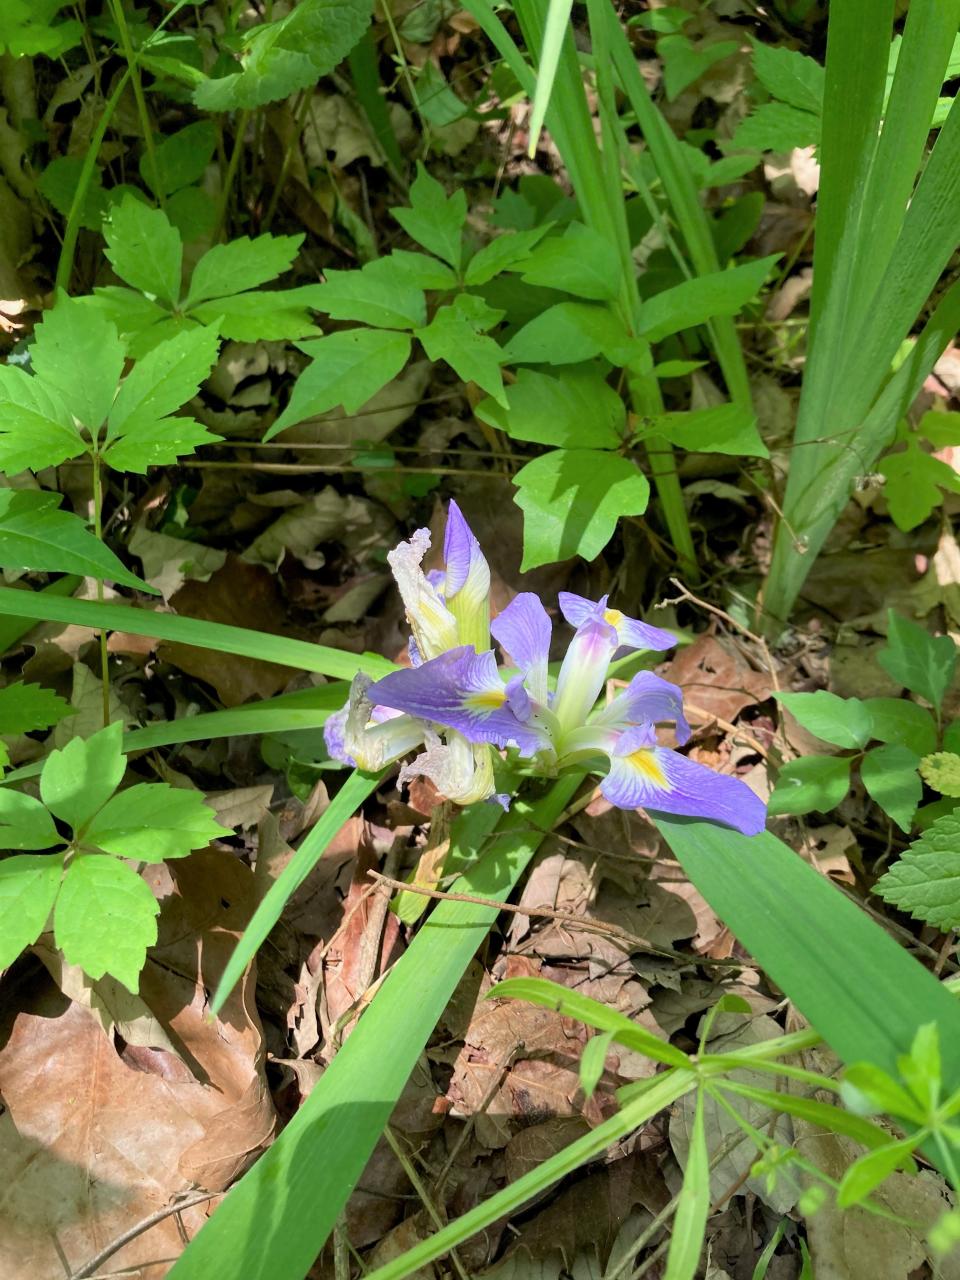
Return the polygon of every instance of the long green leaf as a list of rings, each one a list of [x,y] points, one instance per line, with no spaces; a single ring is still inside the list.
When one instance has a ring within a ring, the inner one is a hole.
[[[10,616],[0,620],[0,654],[4,654],[36,625],[32,621]],[[46,600],[53,596],[70,596],[82,584],[82,578],[76,575],[65,575],[42,587],[36,594]],[[25,584],[17,589],[30,591],[30,587]]]
[[[933,1021],[938,1023],[949,1090],[960,1087],[960,1006],[934,977],[826,879],[769,833],[749,838],[716,825],[660,815],[656,823],[693,884],[762,967],[845,1062],[868,1061],[897,1074],[897,1056],[908,1052],[918,1025]]]
[[[274,634],[109,603],[63,599],[7,588],[0,588],[0,614],[46,622],[60,622],[107,630],[116,630],[263,660],[340,679],[351,679],[358,670],[379,678],[395,669],[393,664],[378,655],[368,654],[356,655]]]
[[[284,907],[322,856],[330,841],[377,786],[382,775],[357,772],[352,773],[262,899],[226,965],[210,1005],[210,1013],[216,1014],[279,919]]]
[[[437,906],[391,973],[315,1088],[278,1140],[234,1188],[169,1273],[176,1280],[208,1280],[212,1275],[248,1280],[302,1280],[330,1234],[424,1046],[463,973],[496,918],[497,909],[447,900]],[[518,802],[493,837],[489,851],[473,863],[451,888],[457,892],[504,901],[548,830],[552,828],[583,778],[564,777],[535,805]],[[494,806],[477,805],[459,820],[452,843],[461,859],[476,858],[498,819]]]
[[[696,1273],[703,1245],[710,1202],[709,1156],[707,1148],[704,1114],[704,1096],[701,1088],[697,1096],[686,1166],[669,1245],[665,1271],[665,1280],[692,1280]]]
[[[652,1079],[646,1089],[623,1107],[622,1111],[562,1150],[475,1208],[436,1232],[427,1239],[369,1274],[365,1280],[400,1280],[416,1272],[475,1234],[516,1210],[564,1176],[599,1156],[615,1142],[667,1107],[694,1087],[697,1079],[692,1071],[675,1068]]]

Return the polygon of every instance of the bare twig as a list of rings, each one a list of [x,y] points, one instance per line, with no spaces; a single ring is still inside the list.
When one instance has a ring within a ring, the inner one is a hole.
[[[126,1245],[166,1218],[187,1208],[222,1196],[225,1192],[204,1192],[182,1198],[144,1218],[117,1237],[94,1257],[70,1275],[69,1280],[87,1280],[97,1272],[101,1265]]]
[[[719,618],[755,644],[760,651],[775,691],[779,691],[779,683],[775,664],[765,639],[742,624],[725,611],[693,594],[676,577],[670,577],[670,582],[681,593],[679,597],[663,601],[663,604],[672,604],[687,601]]]

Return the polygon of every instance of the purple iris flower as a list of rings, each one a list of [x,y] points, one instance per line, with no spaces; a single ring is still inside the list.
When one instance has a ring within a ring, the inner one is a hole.
[[[462,803],[494,794],[492,747],[514,749],[531,773],[547,777],[574,766],[604,773],[601,791],[613,805],[716,820],[752,836],[765,827],[765,805],[743,781],[715,772],[656,742],[656,724],[671,721],[681,746],[691,737],[679,688],[648,671],[639,672],[608,704],[597,707],[615,653],[625,649],[665,650],[675,644],[674,635],[610,608],[606,596],[595,602],[570,593],[560,593],[560,612],[575,629],[551,693],[547,674],[553,624],[540,598],[532,593],[520,593],[493,622],[489,622],[489,571],[477,542],[456,505],[450,503],[443,576],[431,581],[418,569],[429,539],[422,529],[390,555],[416,639],[415,663],[353,693],[345,719],[334,719],[327,733],[328,746],[337,758],[378,759],[426,743],[428,749],[402,772],[404,777],[420,772],[432,778],[445,795]],[[519,672],[507,681],[501,673],[488,639],[491,633]],[[368,735],[373,749],[362,749]]]

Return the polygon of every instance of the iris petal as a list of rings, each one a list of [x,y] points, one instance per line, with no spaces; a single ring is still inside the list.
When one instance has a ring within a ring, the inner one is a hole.
[[[606,679],[609,664],[617,647],[617,637],[614,627],[592,614],[578,628],[563,659],[557,681],[556,693],[551,706],[562,730],[566,731],[582,726],[594,706]]]
[[[637,674],[617,697],[594,717],[591,723],[619,728],[626,728],[646,722],[652,723],[667,720],[675,722],[677,739],[682,746],[689,740],[691,733],[690,727],[684,715],[682,693],[679,687],[646,670]]]
[[[389,553],[387,557],[403,601],[408,622],[411,628],[418,653],[425,660],[433,658],[460,643],[457,620],[446,606],[439,592],[422,571],[421,563],[430,545],[429,530],[421,529],[415,531],[409,540],[401,543]]]
[[[490,571],[479,545],[455,501],[451,500],[448,507],[444,546],[445,576],[443,589],[446,606],[457,620],[460,641],[472,644],[478,652],[489,648],[489,609]]]
[[[607,604],[608,597],[604,596],[596,603],[574,593],[560,592],[558,598],[561,611],[567,622],[578,628],[589,617],[594,616],[602,618],[616,629],[619,646],[634,649],[660,651],[675,647],[677,640],[672,633],[624,615],[621,611],[609,608]]]
[[[765,825],[766,805],[742,780],[717,773],[675,752],[655,745],[655,738],[651,726],[641,726],[623,732],[612,756],[609,773],[601,784],[601,792],[612,804],[625,809],[644,808],[648,810],[721,822],[749,836],[761,832]]]
[[[546,610],[536,594],[525,592],[517,595],[510,603],[491,623],[491,633],[519,669],[524,678],[527,690],[534,701],[542,706],[547,706],[547,671],[552,625]]]

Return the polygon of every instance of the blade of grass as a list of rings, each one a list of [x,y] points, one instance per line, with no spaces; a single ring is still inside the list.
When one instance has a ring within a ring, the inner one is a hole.
[[[0,614],[46,622],[60,622],[107,630],[115,630],[268,661],[293,668],[349,680],[360,670],[376,678],[396,669],[388,660],[373,654],[356,655],[274,634],[140,609],[132,606],[70,599],[53,599],[45,593],[30,593],[9,588],[0,588]]]
[[[607,1148],[691,1090],[697,1082],[693,1071],[675,1068],[652,1079],[647,1089],[627,1103],[621,1111],[487,1200],[404,1253],[368,1274],[365,1280],[400,1280],[416,1272],[475,1234],[518,1209],[562,1177],[601,1155]]]
[[[35,622],[10,616],[0,621],[0,654],[5,654],[34,627]],[[82,578],[77,575],[66,575],[39,589],[36,594],[46,599],[52,596],[70,596],[82,584]],[[30,587],[24,584],[15,589],[31,591]]]
[[[535,92],[533,96],[529,126],[528,155],[531,159],[535,156],[539,138],[553,91],[554,81],[570,18],[573,0],[549,0],[541,45]]]
[[[272,1147],[229,1193],[210,1221],[190,1243],[170,1272],[171,1280],[207,1280],[215,1274],[247,1280],[302,1280],[329,1236],[378,1139],[419,1056],[469,962],[496,918],[496,909],[446,899],[429,916],[308,1098]],[[509,815],[498,815],[492,806],[479,805],[466,812],[455,826],[451,846],[462,857],[476,856],[499,820],[490,851],[478,858],[452,886],[453,891],[503,901],[583,780],[573,775],[562,779],[537,803],[517,802]]]
[[[703,1245],[710,1202],[709,1158],[705,1130],[702,1089],[698,1091],[686,1167],[673,1225],[667,1257],[664,1280],[692,1280],[696,1273]]]
[[[938,980],[828,881],[771,834],[749,838],[711,824],[659,815],[656,823],[690,879],[749,952],[846,1063],[866,1060],[897,1074],[897,1056],[908,1052],[918,1025],[938,1022],[950,1091],[960,1086],[960,1007]]]

